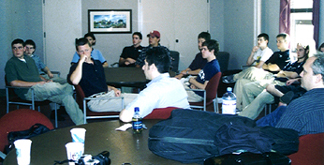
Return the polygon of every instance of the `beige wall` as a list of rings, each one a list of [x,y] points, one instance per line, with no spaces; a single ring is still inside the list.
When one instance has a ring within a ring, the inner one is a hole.
[[[48,67],[52,70],[57,70],[61,72],[61,77],[66,78],[69,71],[70,65],[73,55],[76,51],[74,46],[75,38],[78,38],[81,34],[81,0],[59,0],[61,1],[53,0],[46,0],[44,19],[45,23],[45,27],[46,37],[45,41],[46,63]]]

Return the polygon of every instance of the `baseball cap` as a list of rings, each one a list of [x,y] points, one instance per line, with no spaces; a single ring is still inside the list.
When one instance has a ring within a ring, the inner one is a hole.
[[[152,36],[159,38],[160,38],[160,33],[158,31],[154,30],[155,31],[151,31],[147,36],[147,37]]]

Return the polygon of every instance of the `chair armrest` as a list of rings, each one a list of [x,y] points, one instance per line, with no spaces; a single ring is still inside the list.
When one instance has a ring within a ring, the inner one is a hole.
[[[19,89],[28,89],[32,87],[24,87],[10,86],[6,85],[6,88]]]
[[[201,91],[206,92],[206,90],[202,89],[186,89],[184,90],[191,91]]]
[[[95,97],[97,98],[91,97],[87,97],[83,99],[86,100],[107,100],[107,98],[108,97]],[[124,97],[109,97],[108,99],[124,99]]]
[[[0,151],[0,158],[5,159],[6,158],[6,154],[4,154],[4,153]]]
[[[251,65],[243,65],[241,66],[242,70],[243,70],[247,68],[251,67]]]
[[[52,74],[57,74],[59,78],[60,76],[60,71],[51,71]]]
[[[117,67],[119,66],[119,62],[116,62],[110,65],[112,67]],[[115,66],[115,65],[116,65],[117,66]]]

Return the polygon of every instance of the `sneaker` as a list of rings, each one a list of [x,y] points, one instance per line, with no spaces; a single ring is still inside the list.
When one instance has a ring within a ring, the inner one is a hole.
[[[289,91],[281,97],[280,98],[280,102],[287,104],[289,104],[292,100],[294,96],[294,92],[293,91]]]
[[[222,82],[227,84],[231,83],[235,83],[235,79],[234,81],[233,77],[234,79],[234,75],[230,75],[228,76],[223,76],[222,78]]]

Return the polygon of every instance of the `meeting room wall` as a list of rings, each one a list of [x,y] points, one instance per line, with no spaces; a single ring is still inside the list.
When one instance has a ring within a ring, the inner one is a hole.
[[[223,10],[224,23],[223,24],[224,50],[230,53],[230,57],[228,69],[241,69],[241,66],[246,64],[246,61],[251,52],[252,47],[256,45],[256,38],[259,33],[268,33],[270,37],[270,41],[269,46],[271,49],[276,50],[275,36],[278,34],[279,30],[278,24],[279,20],[279,1],[253,0],[238,1],[234,0],[226,0],[228,1],[223,1],[224,5]],[[255,21],[258,16],[254,11],[257,1],[260,3],[259,11],[260,11],[259,17],[261,17],[259,25]],[[214,30],[212,34],[215,35]],[[256,26],[259,26],[257,29],[256,30]]]
[[[210,0],[210,32],[212,37],[220,42],[220,50],[229,52],[231,56],[229,69],[239,68],[246,60],[251,51],[251,48],[256,44],[253,39],[252,32],[253,28],[248,24],[253,20],[250,15],[253,10],[253,4],[254,0],[239,1],[235,0],[226,0],[222,1],[216,0]],[[25,39],[34,37],[30,36],[37,36],[36,40],[37,44],[37,53],[41,55],[41,47],[42,41],[38,37],[43,35],[36,27],[44,27],[38,23],[34,23],[30,18],[41,16],[42,10],[39,6],[42,4],[42,0],[30,0],[26,1],[22,0],[17,1],[7,0],[0,0],[0,34],[1,38],[0,43],[2,45],[1,54],[3,61],[0,65],[0,89],[4,89],[5,85],[4,80],[4,74],[5,61],[12,57],[12,52],[10,46],[11,41],[18,37]],[[88,24],[87,9],[132,9],[133,13],[133,32],[138,30],[137,10],[137,0],[94,0],[90,1],[86,0],[82,0],[80,7],[82,11],[80,15],[81,25],[72,25],[68,28],[80,29],[79,38],[88,31]],[[120,54],[124,46],[132,44],[131,38],[131,34],[96,34],[98,44],[94,47],[98,49],[103,53],[110,64],[118,60]],[[275,37],[279,31],[279,1],[261,0],[261,32],[269,33],[270,39],[269,47],[277,51]],[[67,69],[61,66],[61,62],[59,58],[67,55],[57,52],[57,60],[49,68],[61,71],[61,73],[68,73]],[[320,23],[320,31],[319,38],[320,43],[324,41],[324,37],[322,33],[323,22],[321,18]],[[324,18],[324,0],[321,0],[321,17]],[[74,50],[72,37],[70,45],[72,54]],[[59,47],[66,47],[65,43],[57,43]],[[145,38],[142,45],[147,46],[147,40]],[[58,24],[53,28],[58,28],[61,26]],[[69,64],[68,57],[66,63]],[[55,15],[57,13],[51,13]]]
[[[142,46],[148,46],[148,38],[145,36],[152,30],[158,30],[161,34],[161,40],[160,44],[172,50],[176,50],[180,52],[180,57],[179,68],[182,69],[186,68],[192,60],[195,54],[198,52],[197,47],[197,35],[202,31],[208,30],[209,12],[208,14],[209,6],[204,6],[204,3],[206,4],[206,0],[190,0],[202,8],[201,12],[195,5],[191,5],[190,1],[176,1],[172,0],[164,1],[146,1],[142,0],[124,1],[111,0],[107,1],[102,1],[97,0],[93,1],[82,1],[82,30],[85,34],[88,30],[88,9],[132,9],[132,32],[139,31],[143,34]],[[96,34],[97,42],[95,47],[101,51],[108,62],[110,64],[118,61],[123,48],[126,46],[132,45],[131,33],[125,34],[109,34]],[[182,3],[188,2],[186,5],[179,5],[179,2]],[[205,20],[200,17],[204,16]],[[177,17],[173,15],[177,13]],[[187,29],[193,29],[191,31]],[[180,42],[176,42],[177,39]]]
[[[212,0],[210,2],[210,31],[211,37],[219,42],[219,47],[221,51],[224,51],[224,30],[224,1]]]
[[[277,46],[276,45],[276,36],[278,35],[279,31],[279,12],[274,12],[280,10],[280,1],[276,1],[262,0],[261,17],[262,17],[261,32],[267,33],[269,36],[270,37],[269,40],[268,46],[274,51],[278,50]]]
[[[11,43],[14,39],[19,38],[24,40],[29,39],[33,39],[37,45],[36,53],[43,59],[43,37],[42,6],[42,0],[27,0],[29,1],[21,0],[0,0],[0,32],[1,40],[0,38],[1,52],[1,57],[2,61],[0,64],[0,89],[5,89],[5,82],[4,78],[5,72],[4,70],[6,62],[13,56],[11,48]]]
[[[84,34],[88,32],[88,9],[96,9],[100,10],[101,9],[105,10],[110,9],[132,9],[132,32],[138,31],[138,12],[137,0],[94,0],[88,1],[90,0],[82,0],[82,33]],[[110,66],[113,62],[118,62],[120,56],[124,47],[132,45],[132,33],[114,33],[116,34],[108,33],[102,34],[95,34],[96,40],[96,45],[93,47],[101,51]],[[147,40],[146,35],[143,34],[143,38],[142,45],[147,47],[148,43]]]

